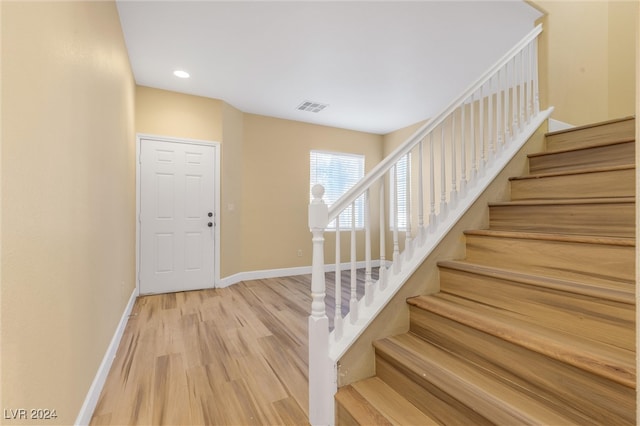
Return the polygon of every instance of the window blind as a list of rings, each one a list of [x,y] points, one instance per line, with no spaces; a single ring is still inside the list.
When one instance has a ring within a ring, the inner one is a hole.
[[[397,193],[397,212],[390,211],[390,228],[393,229],[394,223],[394,215],[397,214],[398,218],[398,230],[406,230],[407,226],[406,213],[407,215],[407,177],[410,172],[410,154],[408,154],[401,158],[396,164],[397,174],[396,172],[397,180],[391,184],[391,198]],[[393,173],[391,179],[393,182]]]
[[[364,177],[364,155],[317,151],[310,151],[310,200],[312,200],[311,189],[315,184],[322,184],[325,189],[324,202],[330,206],[334,203],[356,183]],[[355,223],[357,228],[364,228],[364,219],[363,215],[364,203],[362,196],[356,200],[355,207]],[[352,208],[350,205],[340,216],[340,229],[350,229],[352,225]],[[336,229],[335,220],[328,225],[328,229]]]

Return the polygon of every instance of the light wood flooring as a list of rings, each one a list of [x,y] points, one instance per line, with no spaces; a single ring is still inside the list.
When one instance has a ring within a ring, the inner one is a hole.
[[[226,288],[146,296],[137,299],[91,422],[92,425],[152,425],[170,424],[193,425],[199,424],[226,425],[308,425],[308,346],[307,323],[310,310],[310,275],[292,277],[247,281]],[[333,287],[334,273],[327,275],[328,295],[326,299],[329,318],[333,317],[334,307]],[[350,273],[342,272],[343,307],[348,306]],[[362,297],[364,272],[358,271],[358,297]]]

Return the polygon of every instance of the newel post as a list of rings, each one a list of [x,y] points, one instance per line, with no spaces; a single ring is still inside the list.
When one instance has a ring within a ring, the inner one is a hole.
[[[313,200],[309,206],[309,227],[312,234],[312,269],[311,292],[312,302],[308,333],[309,337],[309,421],[312,426],[334,424],[334,395],[336,391],[336,375],[334,363],[329,359],[329,325],[325,307],[324,236],[324,231],[328,224],[328,208],[322,199],[324,192],[324,186],[317,184],[312,189]]]

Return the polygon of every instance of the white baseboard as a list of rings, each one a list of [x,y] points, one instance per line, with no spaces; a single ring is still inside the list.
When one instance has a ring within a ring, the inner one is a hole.
[[[244,281],[262,279],[311,274],[312,268],[311,266],[305,266],[301,267],[286,268],[250,271],[238,273],[221,279],[217,286],[217,287],[222,288]],[[336,268],[336,264],[325,264],[325,272],[333,272]],[[341,270],[347,270],[352,266],[348,261],[341,264]],[[366,263],[364,261],[360,261],[355,263],[358,269],[365,268]],[[372,260],[372,267],[376,267],[380,266],[380,260]]]
[[[137,288],[134,289],[114,334],[109,345],[88,392],[82,407],[75,421],[75,425],[89,425],[102,390],[114,359],[129,317],[133,308],[137,295]]]
[[[574,125],[550,118],[548,120],[548,131],[550,132],[554,132],[569,129],[575,127]]]

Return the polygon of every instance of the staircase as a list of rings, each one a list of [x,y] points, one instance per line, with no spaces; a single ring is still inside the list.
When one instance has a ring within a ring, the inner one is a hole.
[[[570,424],[635,424],[635,177],[635,121],[633,117],[547,134],[547,151],[529,156],[529,175],[511,178],[511,201],[490,204],[490,229],[466,231],[466,260],[439,262],[441,290],[437,294],[410,298],[410,332],[376,341],[376,376],[341,388],[336,395],[336,423],[341,424],[440,424],[444,425],[519,424],[565,425]]]

